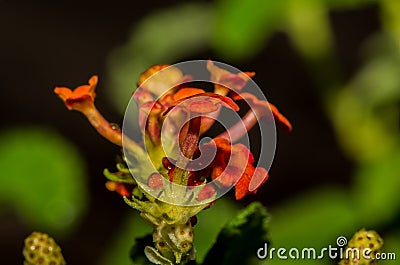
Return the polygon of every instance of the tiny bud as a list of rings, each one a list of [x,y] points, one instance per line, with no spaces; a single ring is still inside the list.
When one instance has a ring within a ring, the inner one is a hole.
[[[152,189],[158,189],[163,187],[163,176],[159,173],[154,173],[148,178],[147,185]]]

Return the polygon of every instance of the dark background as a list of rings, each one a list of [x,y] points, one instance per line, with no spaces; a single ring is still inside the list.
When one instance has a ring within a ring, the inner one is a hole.
[[[119,150],[97,134],[80,114],[68,111],[52,92],[56,85],[73,87],[85,83],[92,74],[98,74],[101,78],[106,75],[105,70],[107,56],[111,50],[125,42],[133,25],[151,11],[164,8],[178,1],[150,1],[146,2],[124,1],[16,1],[0,1],[0,48],[1,130],[21,124],[50,126],[54,128],[77,146],[88,164],[90,176],[90,209],[77,231],[63,242],[63,251],[68,258],[69,264],[96,264],[96,253],[102,251],[111,235],[111,230],[102,228],[110,226],[117,227],[123,214],[130,210],[119,197],[104,188],[103,168],[113,166],[115,157]],[[346,185],[353,166],[342,154],[335,140],[331,126],[324,113],[313,82],[301,60],[294,50],[285,34],[276,32],[266,44],[261,54],[250,60],[233,65],[239,69],[258,72],[255,80],[260,86],[265,87],[267,97],[293,122],[294,130],[292,134],[279,133],[276,156],[270,172],[271,177],[258,194],[244,202],[258,199],[271,208],[289,194],[296,194],[321,183]],[[377,8],[373,5],[361,9],[330,12],[330,18],[334,34],[336,55],[346,78],[350,78],[359,65],[358,49],[361,42],[380,28]],[[22,260],[21,250],[24,237],[31,232],[19,222],[11,211],[0,219],[0,247],[2,264],[20,264]],[[96,105],[110,121],[121,122],[122,118],[108,102],[100,80]],[[186,59],[208,59],[223,60],[210,50]]]

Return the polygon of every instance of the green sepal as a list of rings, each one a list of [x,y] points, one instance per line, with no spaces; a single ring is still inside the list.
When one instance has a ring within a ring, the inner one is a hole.
[[[267,227],[269,219],[269,215],[266,211],[262,204],[258,202],[254,202],[241,212],[221,230],[214,245],[207,254],[202,265],[215,264],[223,265],[234,264],[246,264],[249,259],[255,257],[258,249],[266,243],[269,243],[268,236],[268,231]]]
[[[121,163],[117,163],[116,166],[117,170],[122,172],[125,173],[130,173],[130,171],[126,166],[125,164],[120,162]]]
[[[132,196],[139,199],[140,200],[142,200],[144,198],[144,194],[140,188],[139,187],[135,187],[132,191]]]
[[[121,170],[117,172],[111,172],[107,169],[104,169],[103,173],[106,178],[111,181],[123,183],[132,184],[136,184],[136,182],[133,177],[129,172],[121,171]]]
[[[155,248],[148,246],[146,246],[144,251],[146,256],[153,264],[166,265],[173,265],[173,262],[162,256]]]
[[[170,224],[181,223],[179,224],[185,223],[189,221],[191,217],[197,214],[207,206],[206,204],[202,205],[192,206],[186,206],[174,205],[163,202],[158,200],[150,201],[143,201],[138,199],[134,197],[129,198],[124,196],[124,201],[131,207],[141,212],[141,216],[147,221],[155,227],[159,225],[163,222]]]

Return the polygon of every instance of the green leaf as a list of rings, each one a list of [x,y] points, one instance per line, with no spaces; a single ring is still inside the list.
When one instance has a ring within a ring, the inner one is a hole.
[[[145,253],[147,258],[154,264],[165,265],[173,265],[173,262],[172,262],[161,255],[155,248],[147,246],[145,249]]]
[[[267,233],[267,223],[269,216],[261,203],[257,202],[251,204],[230,222],[223,228],[218,237],[216,242],[205,258],[203,264],[245,264],[250,259],[255,257],[258,249],[268,242]]]
[[[0,202],[8,204],[13,210],[17,212],[23,222],[35,229],[54,233],[58,236],[63,233],[67,233],[78,221],[87,205],[87,192],[85,168],[82,159],[76,149],[68,142],[55,132],[48,129],[47,128],[17,128],[4,131],[0,134],[0,166],[1,170],[0,179]]]
[[[197,261],[201,262],[207,254],[208,250],[212,248],[213,244],[217,238],[219,233],[226,223],[233,219],[237,214],[239,210],[239,205],[226,196],[217,200],[213,206],[208,209],[202,211],[197,215],[198,219],[198,223],[194,227],[194,246],[196,247],[197,255]]]
[[[120,171],[114,173],[109,171],[108,169],[104,169],[103,173],[108,180],[117,182],[130,184],[134,184],[136,183],[135,180],[132,175],[128,172],[128,173]]]

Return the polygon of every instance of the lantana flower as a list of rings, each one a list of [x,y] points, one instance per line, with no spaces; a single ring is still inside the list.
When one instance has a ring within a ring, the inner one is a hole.
[[[98,77],[95,75],[88,80],[89,85],[83,85],[76,88],[72,91],[71,89],[64,87],[56,87],[54,91],[64,103],[66,107],[70,110],[76,110],[82,113],[87,117],[89,121],[98,132],[103,136],[113,143],[119,146],[122,146],[122,139],[120,130],[116,126],[109,123],[104,118],[96,108],[94,104],[95,97],[96,95],[95,91],[98,81]]]
[[[210,81],[214,83],[214,92],[208,92],[201,88],[190,87],[191,76],[186,76],[177,67],[166,65],[156,65],[141,74],[137,89],[133,95],[138,109],[137,120],[143,141],[136,141],[102,116],[95,106],[95,89],[98,81],[97,76],[91,77],[88,85],[79,86],[74,90],[58,86],[54,91],[63,101],[69,110],[77,110],[84,114],[96,130],[104,137],[116,145],[124,147],[123,161],[117,164],[117,173],[105,170],[104,174],[109,180],[106,184],[107,188],[120,194],[128,205],[140,211],[142,217],[148,221],[154,228],[153,240],[156,245],[146,247],[145,253],[149,260],[158,264],[185,263],[196,255],[191,239],[174,234],[176,226],[192,231],[193,219],[199,211],[211,206],[217,195],[219,189],[235,186],[235,198],[239,200],[250,194],[256,193],[268,178],[268,171],[264,168],[255,166],[253,154],[245,145],[236,142],[250,130],[261,119],[274,119],[286,131],[292,131],[292,125],[278,110],[275,106],[247,92],[242,91],[250,79],[254,76],[254,72],[232,73],[208,61],[207,68],[210,73]],[[236,112],[240,109],[236,102],[243,100],[247,102],[249,109],[239,122],[208,142],[200,143],[201,136],[210,129],[223,108]],[[171,196],[176,200],[190,200],[195,203],[183,204],[170,203]],[[194,196],[187,196],[186,192],[195,191]],[[172,184],[185,188],[177,191]]]

